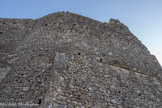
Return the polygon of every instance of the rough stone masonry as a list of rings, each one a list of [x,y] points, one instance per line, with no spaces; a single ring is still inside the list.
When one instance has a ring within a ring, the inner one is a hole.
[[[131,33],[127,27],[118,20],[110,19],[109,23],[104,23],[82,16],[68,12],[59,12],[37,19],[7,19],[1,18],[0,21],[0,108],[162,108],[162,69],[158,61],[136,37]]]

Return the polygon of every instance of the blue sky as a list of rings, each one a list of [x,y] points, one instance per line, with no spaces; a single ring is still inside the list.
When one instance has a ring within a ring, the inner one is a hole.
[[[128,26],[132,33],[140,39],[144,45],[148,48],[151,53],[155,55],[161,64],[162,64],[162,32],[162,0],[0,0],[0,18],[38,18],[54,12],[63,11],[68,11],[86,16],[103,22],[108,22],[110,18],[118,19],[123,23]]]

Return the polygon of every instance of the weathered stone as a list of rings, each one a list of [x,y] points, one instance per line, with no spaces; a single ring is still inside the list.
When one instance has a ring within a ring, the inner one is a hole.
[[[29,87],[23,87],[24,92],[25,91],[29,90]]]
[[[17,103],[22,102],[26,103],[29,102],[37,105],[38,108],[117,108],[160,108],[162,105],[162,69],[155,56],[151,55],[145,46],[131,33],[127,27],[118,20],[110,19],[109,23],[104,23],[85,17],[68,12],[58,12],[35,20],[29,19],[0,19],[0,103],[5,102]],[[17,106],[20,108],[24,106]],[[30,108],[32,106],[26,106]]]

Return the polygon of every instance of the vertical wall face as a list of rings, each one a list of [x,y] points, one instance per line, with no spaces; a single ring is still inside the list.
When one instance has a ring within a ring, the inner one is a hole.
[[[11,19],[0,19],[0,41],[1,39],[0,46],[0,51],[2,52],[1,54],[6,53],[8,55],[15,52],[12,52],[18,47],[21,42],[25,40],[27,35],[29,35],[30,31],[32,30],[33,26],[32,27],[33,22],[32,20]]]
[[[27,35],[29,34],[33,27],[33,25],[32,27],[33,21],[29,19],[30,20],[20,19],[0,19],[0,72],[1,76],[0,80],[2,80],[7,74],[10,71],[11,67],[11,63],[14,59],[13,57],[15,53],[15,49],[19,46],[21,42],[25,40]]]
[[[137,73],[121,68],[110,65],[104,63],[101,58],[97,57],[92,59],[82,52],[81,51],[81,55],[71,55],[71,57],[66,53],[57,53],[56,56],[55,62],[53,66],[53,73],[51,74],[51,78],[49,86],[49,91],[45,95],[44,100],[42,104],[43,107],[54,107],[52,108],[67,107],[74,108],[79,107],[83,108],[92,107],[98,108],[117,107],[156,107],[154,108],[162,106],[159,100],[161,100],[160,95],[162,93],[160,89],[162,88],[160,83],[157,78],[153,78],[149,76]],[[56,64],[59,63],[60,65]]]
[[[1,66],[0,75],[0,102],[27,102],[34,103],[42,107],[74,107],[78,106],[87,107],[133,107],[157,107],[162,106],[160,102],[162,100],[159,96],[162,92],[161,82],[160,84],[162,74],[161,68],[156,58],[151,55],[147,49],[128,29],[125,25],[116,20],[112,20],[108,23],[103,23],[78,15],[70,13],[55,13],[36,20],[26,19],[28,20],[20,19],[0,19],[0,68]]]

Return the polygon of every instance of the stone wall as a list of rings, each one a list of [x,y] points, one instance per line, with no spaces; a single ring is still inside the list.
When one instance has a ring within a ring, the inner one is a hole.
[[[143,107],[160,108],[162,99],[162,89],[161,85],[162,71],[161,67],[157,60],[147,49],[129,30],[124,24],[117,20],[111,19],[108,23],[104,23],[79,15],[67,12],[58,12],[35,20],[29,19],[0,19],[0,54],[1,56],[0,61],[1,73],[0,82],[0,102],[2,103],[6,102],[17,103],[34,104],[38,107],[43,108],[77,108],[75,107],[84,108],[108,108],[106,107],[115,108],[115,107],[122,108],[130,108]],[[24,108],[21,104],[17,107]],[[30,107],[35,107],[33,106],[27,106]]]

